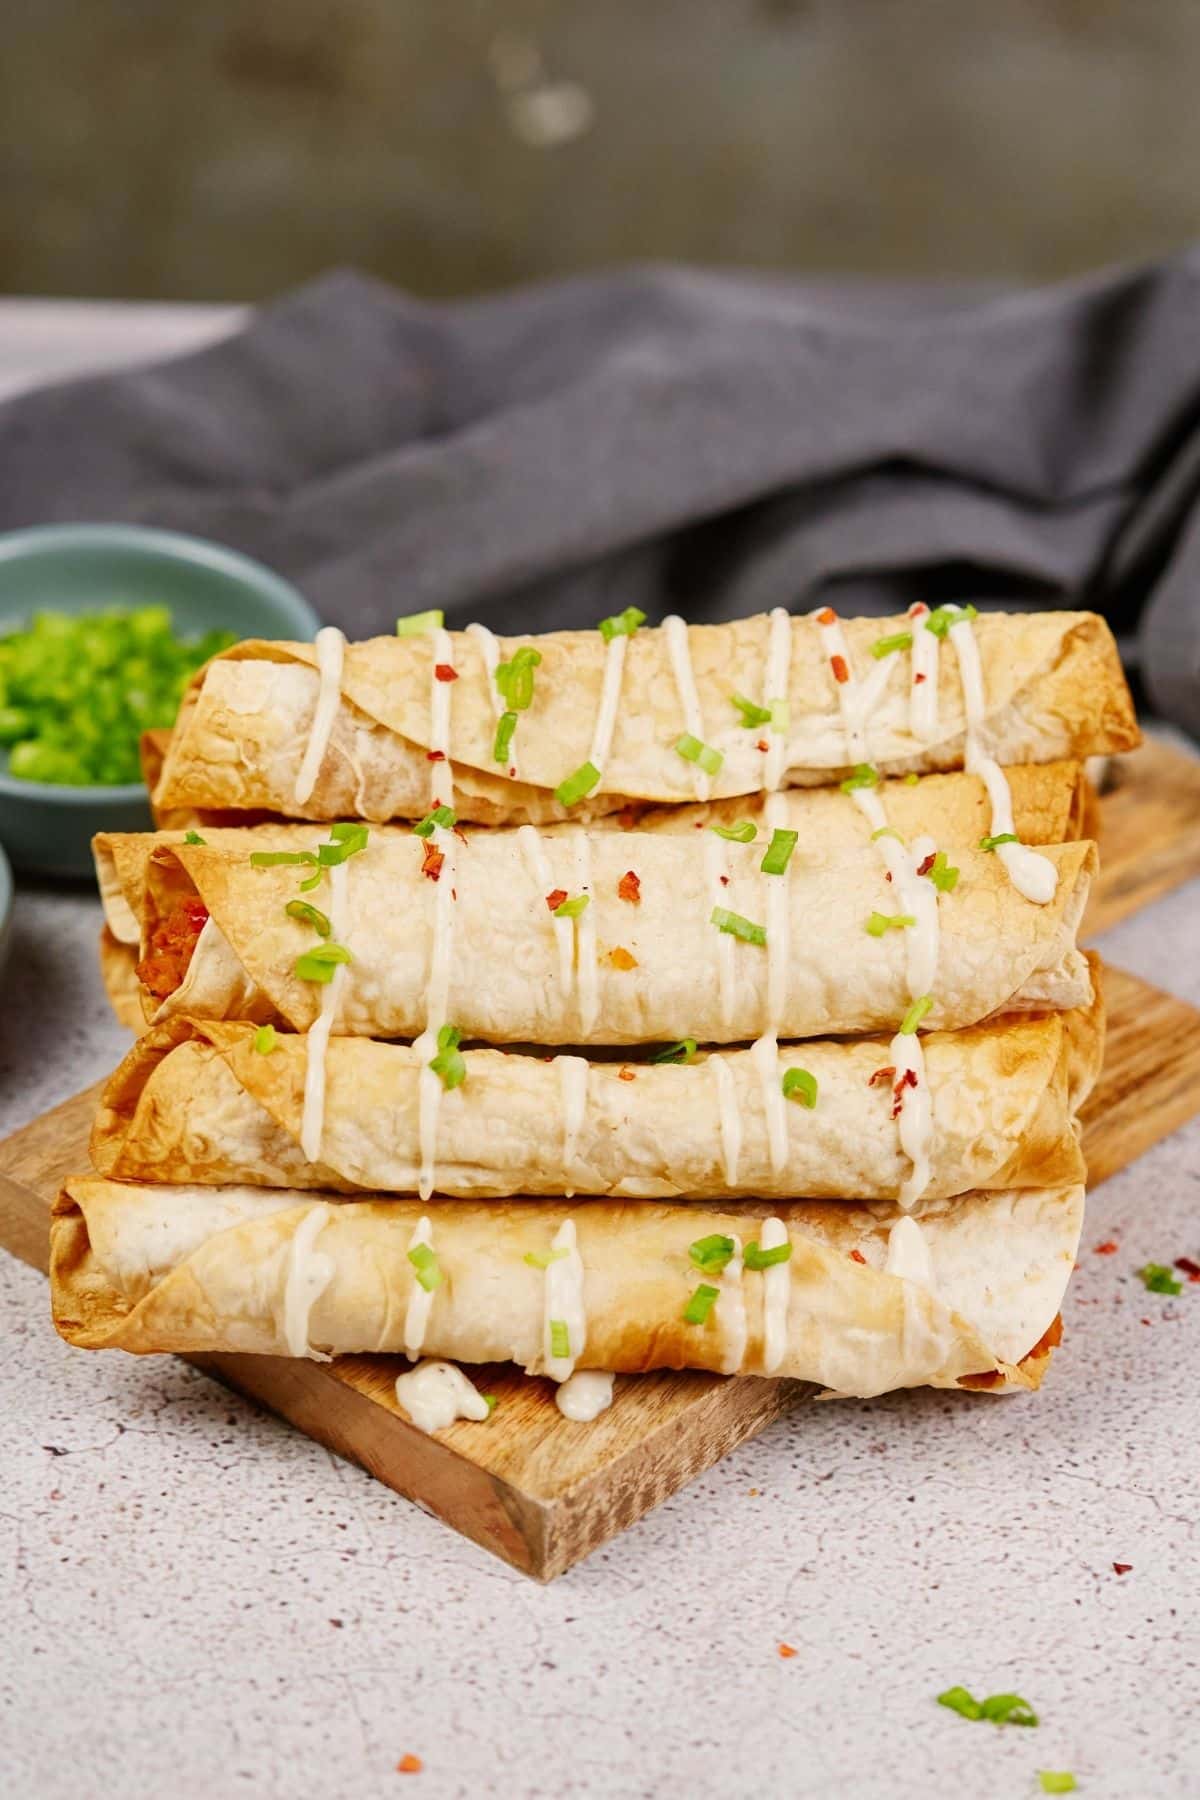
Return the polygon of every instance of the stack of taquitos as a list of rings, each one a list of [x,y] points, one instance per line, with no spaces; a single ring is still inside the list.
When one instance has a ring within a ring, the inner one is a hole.
[[[1050,759],[1129,748],[1137,733],[1107,629],[1089,615],[988,616],[916,607],[904,620],[840,622],[833,613],[647,631],[631,609],[591,633],[504,642],[426,622],[386,643],[239,647],[202,674],[165,752],[155,798],[181,828],[153,836],[97,840],[111,971],[149,1030],[110,1083],[93,1138],[97,1177],[68,1183],[53,1225],[55,1318],[64,1335],[90,1346],[327,1355],[370,1348],[473,1361],[510,1357],[554,1379],[569,1417],[604,1403],[604,1374],[667,1366],[786,1374],[862,1395],[901,1385],[1034,1386],[1041,1377],[1079,1233],[1083,1172],[1074,1113],[1099,1067],[1101,1002],[1074,939],[1095,862],[1079,765]],[[425,1423],[480,1412],[469,1385],[437,1369],[401,1379],[401,1400]],[[413,825],[288,824],[293,819],[422,817]]]

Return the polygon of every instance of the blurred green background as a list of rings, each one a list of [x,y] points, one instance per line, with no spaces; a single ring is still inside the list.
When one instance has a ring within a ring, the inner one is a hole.
[[[336,263],[352,263],[430,295],[464,292],[641,257],[890,275],[1047,278],[1120,258],[1152,255],[1196,235],[1200,216],[1200,4],[1195,0],[840,0],[347,0],[0,0],[0,290],[8,293],[253,300]]]

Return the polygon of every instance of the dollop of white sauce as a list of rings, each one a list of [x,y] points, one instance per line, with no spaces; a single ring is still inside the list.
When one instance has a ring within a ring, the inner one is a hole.
[[[556,1403],[561,1413],[572,1422],[590,1423],[612,1404],[614,1375],[606,1372],[580,1369],[559,1385],[556,1392]]]
[[[314,1204],[294,1231],[288,1250],[288,1262],[283,1305],[285,1338],[290,1356],[328,1362],[332,1357],[311,1347],[308,1338],[309,1322],[313,1306],[336,1274],[333,1257],[317,1253],[314,1243],[330,1217],[330,1208],[325,1204]]]
[[[306,804],[312,794],[329,741],[341,694],[341,684],[346,643],[343,633],[335,627],[327,626],[319,630],[313,639],[318,661],[319,683],[318,696],[308,739],[294,785],[293,797],[297,806]]]
[[[661,628],[666,643],[675,683],[683,711],[685,731],[701,742],[705,742],[703,722],[691,656],[688,629],[682,617],[671,613],[662,619]],[[707,800],[711,790],[710,777],[697,765],[693,765],[697,800]]]
[[[448,1427],[460,1419],[482,1422],[490,1415],[487,1402],[456,1365],[440,1360],[427,1360],[397,1378],[395,1384],[396,1399],[408,1414],[413,1425],[426,1434]]]
[[[916,1220],[906,1216],[895,1221],[889,1233],[884,1272],[916,1283],[932,1292],[936,1292],[936,1279],[927,1240]]]
[[[762,1365],[764,1374],[771,1375],[782,1364],[787,1348],[787,1321],[791,1284],[791,1258],[783,1262],[772,1265],[763,1270],[763,1340]],[[789,1234],[783,1221],[776,1216],[763,1220],[759,1235],[760,1248],[764,1251],[778,1248],[789,1242]]]

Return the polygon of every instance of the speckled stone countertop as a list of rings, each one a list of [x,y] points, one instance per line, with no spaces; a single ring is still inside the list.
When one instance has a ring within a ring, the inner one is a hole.
[[[1200,1254],[1200,1121],[1092,1194],[1078,1273],[1065,1304],[1066,1341],[1041,1396],[988,1402],[932,1392],[802,1409],[774,1426],[548,1589],[534,1586],[350,1466],[178,1362],[83,1355],[54,1336],[42,1277],[0,1253],[0,1617],[0,1792],[27,1800],[107,1800],[113,1793],[267,1800],[374,1800],[374,1796],[762,1796],[1004,1800],[1039,1795],[1038,1769],[1074,1770],[1081,1794],[1145,1800],[1200,1794],[1197,1722],[1200,1289],[1172,1298],[1146,1293],[1133,1273],[1145,1261]],[[99,905],[85,890],[22,888],[0,1016],[0,1135],[106,1072],[129,1040],[109,1016],[94,959]],[[1109,958],[1200,1005],[1199,882],[1114,930],[1099,946]],[[1026,1695],[1042,1718],[1037,1731],[969,1723],[933,1703],[953,1683]],[[396,1771],[405,1754],[423,1760],[419,1775]]]

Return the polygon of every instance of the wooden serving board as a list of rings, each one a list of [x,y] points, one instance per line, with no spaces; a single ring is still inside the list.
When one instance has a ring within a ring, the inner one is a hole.
[[[814,1390],[795,1382],[674,1372],[619,1379],[612,1409],[589,1426],[572,1425],[557,1412],[551,1385],[504,1366],[480,1372],[480,1387],[499,1396],[497,1412],[486,1425],[459,1424],[432,1438],[414,1430],[397,1408],[392,1386],[404,1360],[371,1356],[339,1358],[333,1365],[273,1358],[221,1356],[194,1360],[232,1387],[270,1408],[512,1565],[540,1580],[549,1580],[595,1549]],[[1110,1032],[1103,1076],[1084,1113],[1085,1145],[1093,1183],[1117,1171],[1200,1110],[1200,1011],[1112,967],[1104,972]],[[1112,791],[1102,801],[1103,872],[1085,922],[1090,937],[1200,871],[1200,763],[1152,743],[1121,762]],[[0,1144],[0,1244],[37,1268],[47,1266],[47,1209],[65,1177],[88,1168],[87,1144],[98,1088],[65,1102]]]

